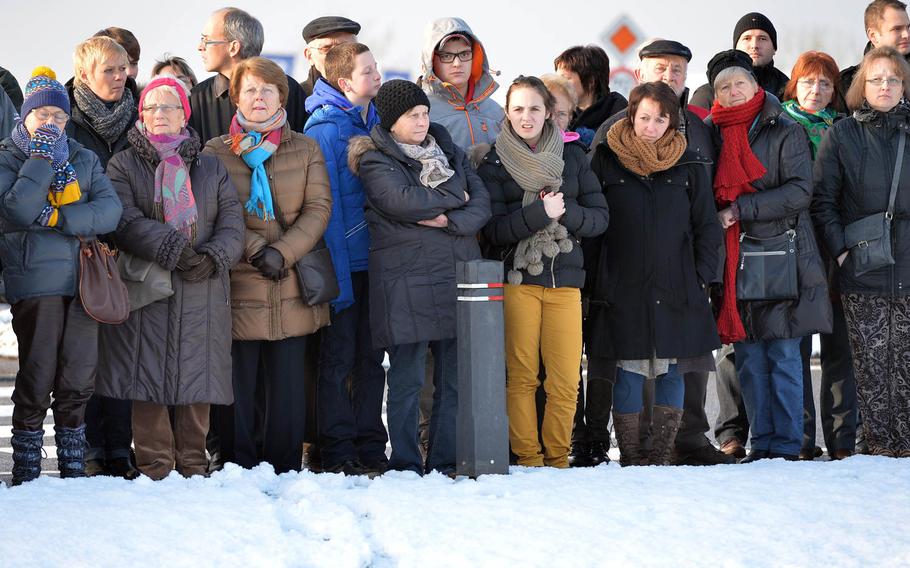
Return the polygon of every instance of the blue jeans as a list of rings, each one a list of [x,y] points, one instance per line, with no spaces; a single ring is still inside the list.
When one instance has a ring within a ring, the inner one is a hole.
[[[317,413],[320,448],[324,468],[330,468],[357,459],[368,466],[386,461],[385,449],[388,438],[381,416],[385,381],[385,371],[382,366],[383,350],[372,348],[372,339],[369,326],[368,281],[366,271],[352,273],[352,283],[355,301],[353,305],[333,315],[332,325],[323,329],[317,391]],[[352,377],[349,388],[348,376]]]
[[[739,342],[734,345],[735,362],[742,389],[742,395],[751,428],[751,446],[753,450],[762,450],[774,453],[794,456],[798,455],[802,445],[803,431],[803,373],[800,349],[800,338],[752,342]]]
[[[447,473],[455,471],[455,433],[458,398],[457,387],[457,358],[456,339],[449,339],[392,346],[386,349],[391,360],[387,376],[388,385],[387,414],[392,451],[390,461],[390,469],[413,471],[422,474],[426,471],[435,470]],[[428,344],[434,356],[434,389],[429,444],[425,469],[422,462],[418,438],[418,413],[420,392],[426,376],[425,363]]]
[[[616,382],[613,389],[613,408],[619,414],[637,413],[643,409],[643,400],[642,396],[645,376],[616,367]],[[677,364],[671,364],[667,373],[657,378],[655,385],[655,405],[682,408],[685,390],[683,378],[679,372]]]

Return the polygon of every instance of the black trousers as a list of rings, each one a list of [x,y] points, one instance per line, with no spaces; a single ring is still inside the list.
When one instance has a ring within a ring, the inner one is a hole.
[[[106,459],[129,458],[132,435],[131,401],[93,395],[88,401],[85,412],[86,436],[88,447],[85,453],[85,458],[102,460]]]
[[[820,415],[825,446],[830,450],[845,449],[853,450],[855,446],[858,426],[857,395],[852,356],[843,305],[839,299],[832,301],[833,313],[833,329],[831,334],[820,334],[821,355]],[[812,422],[810,428],[807,424],[807,436],[811,427],[810,445],[815,445],[815,409],[814,400],[810,397],[805,399],[806,423]]]
[[[705,434],[711,429],[705,410],[709,372],[691,372],[684,375],[685,390],[683,407],[684,412],[681,424],[675,442],[676,449],[682,452],[692,451],[711,444]]]
[[[276,341],[234,341],[232,345],[234,405],[233,417],[234,429],[234,461],[242,467],[251,468],[263,461],[271,464],[277,473],[301,470],[306,418],[306,400],[304,380],[304,360],[308,337],[302,336]],[[265,394],[265,410],[260,451],[257,447],[256,386],[262,380]]]
[[[18,340],[20,367],[11,399],[14,404],[12,427],[19,430],[38,431],[43,429],[43,422],[49,408],[53,411],[55,426],[73,428],[83,425],[86,404],[93,391],[98,358],[98,324],[85,313],[77,297],[46,296],[21,300],[12,306],[12,326]]]

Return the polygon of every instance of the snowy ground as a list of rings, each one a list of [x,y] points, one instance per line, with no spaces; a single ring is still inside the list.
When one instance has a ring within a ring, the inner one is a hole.
[[[208,479],[171,477],[161,482],[106,479],[63,480],[47,477],[18,488],[0,489],[0,566],[322,566],[329,567],[442,566],[910,566],[910,461],[862,456],[839,462],[790,463],[776,460],[747,465],[706,468],[658,467],[621,469],[614,464],[593,469],[567,470],[513,468],[511,475],[452,480],[440,475],[389,474],[373,480],[307,472],[277,476],[265,465],[248,472],[232,466]]]

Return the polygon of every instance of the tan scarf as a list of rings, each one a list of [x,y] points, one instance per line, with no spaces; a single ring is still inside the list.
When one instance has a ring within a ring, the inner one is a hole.
[[[633,173],[643,176],[649,176],[655,172],[664,171],[675,165],[686,149],[687,145],[685,137],[675,129],[669,130],[655,143],[646,142],[635,135],[633,126],[629,120],[623,118],[613,125],[608,132],[607,139],[608,144],[624,167]]]
[[[564,141],[561,133],[550,120],[546,121],[534,153],[515,132],[506,118],[496,141],[496,151],[506,170],[523,191],[522,206],[528,206],[541,198],[540,191],[559,191],[562,185],[562,176],[565,164],[563,158]],[[525,270],[534,277],[543,273],[543,258],[555,258],[558,254],[571,252],[574,246],[566,228],[554,219],[543,229],[520,241],[513,256],[513,266],[507,276],[509,284],[520,285],[523,279],[521,270]]]

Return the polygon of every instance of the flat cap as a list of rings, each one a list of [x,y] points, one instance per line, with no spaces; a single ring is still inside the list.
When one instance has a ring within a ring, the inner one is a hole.
[[[640,59],[644,59],[650,57],[655,57],[663,55],[670,55],[684,57],[687,62],[691,61],[692,54],[690,49],[677,41],[660,39],[652,42],[641,48],[638,53]]]
[[[724,69],[732,67],[740,67],[754,76],[753,66],[751,57],[745,52],[735,49],[731,49],[716,54],[709,62],[707,68],[707,74],[710,84],[713,88],[715,79]]]
[[[315,19],[310,22],[303,28],[302,33],[304,40],[308,43],[315,39],[331,33],[336,33],[341,32],[354,34],[358,34],[362,27],[356,22],[347,18],[339,16],[324,16]]]

